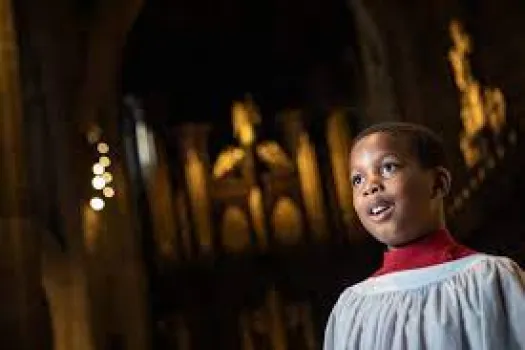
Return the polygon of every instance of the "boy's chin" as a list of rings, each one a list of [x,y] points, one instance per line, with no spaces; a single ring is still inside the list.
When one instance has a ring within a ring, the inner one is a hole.
[[[376,239],[390,248],[394,249],[403,247],[411,244],[425,237],[427,235],[407,235],[400,233],[393,232],[389,234],[382,232],[383,233],[378,233],[374,236]]]
[[[401,248],[407,245],[412,241],[410,240],[380,240],[381,242],[389,248],[395,249],[397,248]]]
[[[379,241],[389,247],[394,248],[399,248],[411,243],[418,238],[411,237],[404,234],[395,230],[379,230],[375,232],[368,231]]]

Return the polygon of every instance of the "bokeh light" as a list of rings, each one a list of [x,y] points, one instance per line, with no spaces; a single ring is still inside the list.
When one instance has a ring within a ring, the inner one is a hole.
[[[105,185],[105,182],[102,176],[95,176],[92,180],[92,185],[94,189],[99,190],[103,189]]]
[[[90,205],[93,210],[98,211],[102,210],[103,209],[105,204],[103,200],[104,199],[102,199],[98,197],[93,197],[90,201]]]

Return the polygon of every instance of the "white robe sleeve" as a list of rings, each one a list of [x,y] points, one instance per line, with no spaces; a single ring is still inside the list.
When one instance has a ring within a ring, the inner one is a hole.
[[[323,350],[336,350],[337,348],[336,346],[337,344],[335,340],[336,334],[336,325],[335,306],[329,317],[326,325],[324,337]]]
[[[323,350],[342,350],[347,348],[347,341],[348,333],[345,328],[350,324],[351,315],[348,311],[348,299],[351,294],[351,288],[347,288],[339,297],[331,312],[326,325],[325,330],[323,346]]]
[[[499,258],[494,265],[488,272],[485,288],[482,288],[484,296],[483,301],[483,312],[486,323],[485,332],[487,348],[492,349],[497,347],[503,349],[525,349],[525,274],[516,263],[509,259],[505,258]]]

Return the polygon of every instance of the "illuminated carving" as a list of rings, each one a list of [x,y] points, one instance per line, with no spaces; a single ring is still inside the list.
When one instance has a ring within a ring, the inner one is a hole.
[[[232,114],[234,134],[241,144],[241,145],[246,146],[252,145],[255,139],[255,134],[254,125],[260,123],[260,118],[251,99],[248,99],[248,101],[244,103],[242,102],[235,102],[232,107]]]
[[[460,148],[463,154],[466,163],[469,167],[473,167],[476,163],[477,164],[481,157],[481,151],[473,141],[467,134],[463,133],[460,136]]]
[[[463,30],[462,26],[457,20],[453,20],[450,24],[449,30],[454,46],[449,50],[448,57],[451,66],[453,70],[455,82],[460,94],[461,108],[460,113],[464,129],[460,136],[460,147],[465,159],[467,166],[472,167],[476,165],[481,159],[483,149],[479,143],[481,130],[488,127],[495,135],[499,134],[505,124],[505,99],[503,94],[499,88],[486,87],[482,88],[477,80],[473,77],[469,61],[468,56],[472,51],[472,43],[470,38]]]
[[[277,142],[273,141],[265,141],[257,145],[256,150],[257,154],[262,161],[269,166],[269,168],[275,171],[293,171],[293,165],[291,161],[287,155]]]
[[[499,134],[501,130],[505,123],[505,98],[503,94],[500,89],[494,88],[486,88],[485,91],[485,109],[488,117],[488,121],[490,126],[492,130]]]
[[[213,170],[213,176],[216,178],[222,178],[233,170],[243,160],[245,156],[245,152],[243,149],[236,147],[232,147],[230,146],[220,153],[214,165]]]
[[[250,226],[245,213],[239,208],[235,206],[229,206],[226,210],[223,216],[222,229],[222,243],[228,252],[240,252],[246,249],[250,243]]]
[[[278,200],[274,208],[272,216],[272,224],[278,241],[283,244],[295,244],[299,242],[303,231],[302,224],[302,216],[300,210],[290,198],[284,197]]]
[[[232,103],[232,122],[234,135],[238,142],[238,146],[227,146],[219,155],[215,161],[213,168],[213,175],[215,179],[221,179],[229,175],[236,169],[240,170],[240,175],[245,184],[251,187],[248,196],[249,210],[252,224],[258,239],[258,244],[262,247],[266,246],[266,231],[264,205],[258,177],[255,173],[255,161],[256,157],[267,166],[271,173],[293,172],[294,168],[293,164],[289,157],[277,142],[270,140],[258,142],[255,127],[261,120],[258,109],[249,97],[246,101]],[[230,240],[226,247],[237,247],[229,251],[239,251],[241,247],[245,247],[249,232],[247,229],[246,237],[237,236],[239,240],[238,245]],[[228,221],[223,228],[223,232],[230,230]]]
[[[293,171],[293,165],[290,159],[286,153],[276,141],[264,141],[254,145],[256,138],[255,125],[259,123],[261,119],[253,102],[250,98],[245,102],[235,102],[232,107],[232,120],[234,135],[237,139],[241,147],[229,146],[218,155],[213,168],[213,176],[216,178],[221,178],[227,175],[233,170],[242,164],[253,152],[252,148],[255,147],[255,151],[260,160],[265,164],[273,171]]]

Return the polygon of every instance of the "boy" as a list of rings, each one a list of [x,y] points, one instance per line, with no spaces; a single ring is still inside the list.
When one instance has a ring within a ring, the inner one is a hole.
[[[330,315],[325,333],[324,350],[388,350],[419,349],[454,350],[458,349],[501,350],[525,349],[525,275],[511,259],[480,254],[455,242],[446,229],[443,201],[450,189],[451,177],[446,167],[443,147],[438,137],[427,128],[407,123],[384,123],[368,128],[356,137],[350,155],[350,165],[354,207],[361,222],[368,232],[388,247],[382,266],[373,276],[345,290],[339,298]]]

